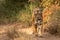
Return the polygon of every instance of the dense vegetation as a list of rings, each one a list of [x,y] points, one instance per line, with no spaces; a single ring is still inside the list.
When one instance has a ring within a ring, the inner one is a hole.
[[[60,4],[60,1],[58,0],[46,0],[48,1],[44,0],[35,0],[37,1],[31,0],[4,0],[0,1],[0,25],[2,23],[6,24],[7,23],[12,23],[17,21],[28,22],[30,23],[31,21],[31,16],[33,8],[37,6],[41,5],[45,8],[49,6],[49,5],[56,4]],[[29,20],[30,20],[30,21],[29,22]]]

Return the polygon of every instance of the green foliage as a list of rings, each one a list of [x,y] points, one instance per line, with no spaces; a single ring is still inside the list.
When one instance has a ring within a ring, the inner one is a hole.
[[[26,6],[28,2],[27,3],[28,0],[23,1],[25,0],[17,0],[19,1],[15,0],[6,0],[0,4],[0,23],[5,22],[3,23],[7,23],[8,21],[8,23],[17,21],[17,16],[19,15],[18,12],[25,8],[25,4]]]
[[[27,22],[31,22],[31,16],[33,8],[38,5],[38,1],[34,2],[35,3],[32,2],[28,3],[28,0],[5,0],[5,2],[1,3],[0,8],[0,23],[8,23],[13,22],[11,23],[18,21]],[[36,2],[37,2],[37,3],[36,4]]]
[[[17,21],[28,22],[30,23],[31,21],[32,9],[33,11],[34,7],[39,7],[37,6],[42,5],[44,8],[50,5],[55,3],[57,1],[59,4],[60,2],[59,0],[31,0],[33,1],[25,0],[3,0],[5,1],[1,1],[0,4],[0,23],[8,23],[12,22],[12,23]]]

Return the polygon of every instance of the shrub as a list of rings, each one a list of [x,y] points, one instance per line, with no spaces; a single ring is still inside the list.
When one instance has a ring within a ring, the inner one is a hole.
[[[48,32],[52,34],[60,33],[60,20],[59,22],[60,18],[60,6],[55,5],[49,8],[51,11],[49,11],[53,14],[50,15],[50,18],[48,22]]]

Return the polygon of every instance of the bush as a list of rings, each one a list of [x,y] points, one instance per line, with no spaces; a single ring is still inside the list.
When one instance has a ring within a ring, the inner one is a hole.
[[[49,8],[51,11],[49,11],[53,14],[50,15],[50,18],[48,22],[48,32],[52,34],[60,33],[60,20],[59,22],[60,18],[60,6],[57,6],[55,5]]]

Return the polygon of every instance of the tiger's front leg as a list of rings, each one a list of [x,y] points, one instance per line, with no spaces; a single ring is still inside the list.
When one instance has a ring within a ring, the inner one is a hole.
[[[41,36],[42,37],[44,32],[43,25],[39,25],[37,29],[38,35],[39,36]]]

